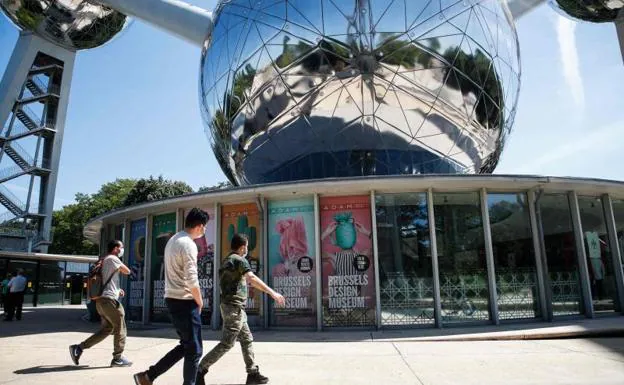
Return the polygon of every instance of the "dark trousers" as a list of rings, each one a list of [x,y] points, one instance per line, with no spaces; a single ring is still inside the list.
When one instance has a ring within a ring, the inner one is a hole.
[[[154,365],[150,367],[147,373],[152,382],[159,376],[167,371],[181,359],[184,358],[183,376],[184,378],[183,385],[195,385],[199,362],[202,354],[201,318],[200,315],[201,311],[194,300],[182,300],[166,298],[166,302],[172,321],[174,327],[180,339],[178,345],[170,351]]]
[[[6,313],[6,319],[11,321],[14,317],[18,320],[21,320],[22,316],[22,310],[24,299],[24,291],[20,292],[13,292],[8,294],[7,302],[5,303]]]

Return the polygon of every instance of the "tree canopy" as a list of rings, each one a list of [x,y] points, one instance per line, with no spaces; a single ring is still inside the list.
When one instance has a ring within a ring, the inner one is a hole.
[[[87,240],[83,236],[83,228],[89,220],[112,210],[140,203],[168,198],[194,192],[192,188],[184,182],[165,179],[161,176],[157,177],[150,176],[149,178],[135,179],[116,179],[115,181],[103,184],[97,192],[92,194],[77,193],[75,197],[76,202],[65,206],[59,210],[55,210],[53,214],[53,239],[49,249],[49,253],[91,255],[98,253],[98,246]],[[214,186],[200,188],[200,192],[229,187],[229,182],[219,182]]]

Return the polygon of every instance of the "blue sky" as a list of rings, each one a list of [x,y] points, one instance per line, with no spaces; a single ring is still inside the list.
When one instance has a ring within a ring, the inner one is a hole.
[[[214,184],[225,179],[209,147],[200,117],[197,87],[200,53],[198,48],[139,21],[134,21],[128,29],[107,46],[77,54],[57,187],[55,209],[72,202],[76,192],[93,193],[104,183],[119,177],[139,178],[162,174],[165,178],[185,181],[194,188]],[[624,107],[621,91],[624,80],[624,70],[614,26],[570,22],[544,4],[516,22],[521,49],[522,83],[514,129],[496,173],[591,177],[624,180],[624,153],[621,149],[624,141]],[[0,18],[0,72],[4,71],[19,33],[5,18]],[[194,0],[188,2],[211,9],[215,0]]]

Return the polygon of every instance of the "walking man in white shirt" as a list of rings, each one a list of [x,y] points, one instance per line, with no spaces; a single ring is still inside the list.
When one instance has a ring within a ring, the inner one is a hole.
[[[133,365],[127,358],[123,357],[127,332],[126,331],[125,315],[124,308],[118,300],[120,296],[125,296],[123,289],[120,289],[119,277],[119,273],[126,275],[130,274],[130,269],[120,261],[124,253],[124,246],[122,242],[117,239],[108,243],[108,255],[103,259],[102,266],[102,278],[103,282],[108,282],[103,289],[101,296],[95,300],[96,304],[96,309],[102,320],[101,329],[86,340],[76,345],[72,345],[69,347],[71,359],[77,366],[84,349],[88,349],[104,340],[110,334],[114,335],[114,345],[113,358],[110,365],[120,367]]]
[[[183,378],[183,385],[195,385],[199,361],[202,355],[201,314],[203,304],[198,277],[197,264],[197,258],[198,250],[194,240],[204,235],[209,216],[205,211],[193,207],[185,219],[185,230],[178,232],[166,244],[164,257],[165,283],[165,299],[173,324],[180,338],[179,344],[146,371],[134,375],[135,385],[150,385],[158,378],[184,357]]]
[[[8,284],[9,292],[9,305],[8,309],[7,314],[4,320],[7,321],[12,321],[14,317],[19,321],[22,317],[22,310],[24,299],[24,295],[26,288],[27,280],[22,269],[19,269],[16,276],[11,279]]]

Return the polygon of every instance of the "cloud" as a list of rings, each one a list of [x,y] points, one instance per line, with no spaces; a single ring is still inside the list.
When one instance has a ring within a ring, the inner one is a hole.
[[[570,89],[572,96],[577,107],[584,107],[584,91],[580,69],[579,59],[575,39],[575,35],[576,23],[573,21],[558,15],[556,28],[561,58],[563,73],[566,82]]]
[[[514,173],[525,174],[537,174],[541,173],[543,169],[550,166],[555,163],[562,164],[568,161],[578,160],[579,156],[585,159],[591,159],[595,156],[606,153],[609,150],[619,147],[624,135],[622,128],[624,125],[624,121],[619,121],[594,131],[588,131],[586,135],[575,136],[568,140],[553,148],[545,154],[528,163],[524,163],[510,172]]]

